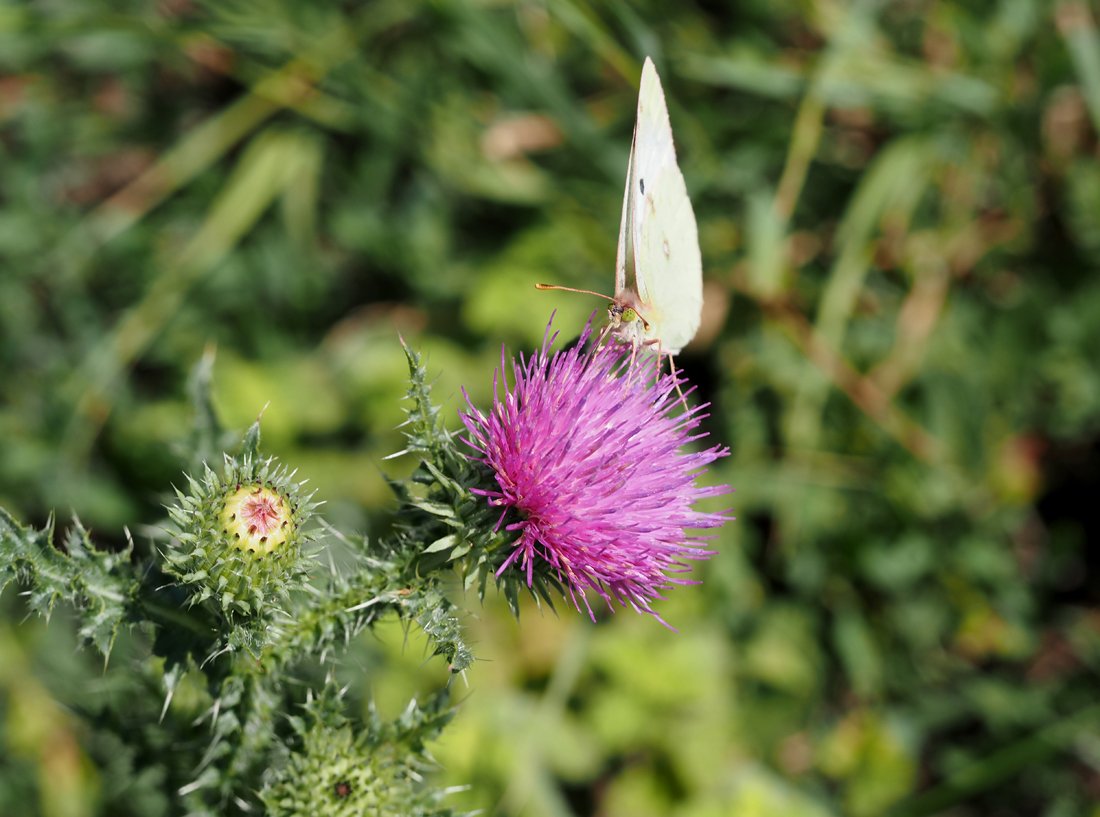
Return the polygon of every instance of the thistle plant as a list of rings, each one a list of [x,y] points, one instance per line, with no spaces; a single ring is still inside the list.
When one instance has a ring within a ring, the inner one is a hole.
[[[655,358],[636,357],[620,346],[599,346],[587,328],[575,348],[555,351],[551,334],[533,356],[501,363],[493,405],[484,412],[470,402],[460,418],[445,420],[432,402],[426,372],[418,354],[406,347],[410,375],[403,455],[416,460],[410,477],[392,483],[398,504],[394,533],[376,541],[338,531],[319,518],[320,501],[291,467],[262,454],[259,419],[231,452],[209,461],[226,435],[211,408],[209,361],[198,369],[194,394],[199,420],[190,444],[204,459],[177,487],[158,534],[117,552],[98,549],[77,519],[58,548],[53,523],[38,531],[0,514],[0,589],[14,581],[25,589],[29,609],[47,617],[60,602],[74,607],[82,640],[108,659],[121,630],[131,634],[128,693],[103,711],[84,713],[93,727],[92,758],[131,780],[157,781],[165,815],[446,815],[454,812],[428,781],[435,764],[427,746],[451,718],[450,683],[388,722],[367,703],[356,707],[334,673],[351,640],[389,615],[422,630],[453,676],[469,667],[474,657],[463,639],[459,610],[444,589],[454,572],[477,597],[499,588],[517,614],[522,592],[551,605],[562,595],[594,617],[588,594],[661,618],[654,605],[667,588],[685,583],[689,562],[710,555],[693,529],[714,529],[727,515],[696,510],[696,501],[726,491],[697,485],[698,473],[727,451],[718,445],[696,451],[702,407],[684,408],[679,375],[662,372]],[[318,557],[336,541],[350,554],[350,563],[337,567]],[[104,805],[106,813],[128,813],[119,796]]]

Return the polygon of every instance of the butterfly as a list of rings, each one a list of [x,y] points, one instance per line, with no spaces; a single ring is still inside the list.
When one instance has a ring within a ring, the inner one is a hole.
[[[656,347],[659,354],[676,355],[691,340],[700,326],[702,305],[702,268],[696,221],[682,173],[677,163],[667,106],[660,80],[652,60],[647,57],[643,65],[635,126],[627,172],[617,251],[614,298],[587,290],[543,284],[535,285],[541,289],[559,289],[597,295],[610,300],[608,332],[619,340],[640,347]]]

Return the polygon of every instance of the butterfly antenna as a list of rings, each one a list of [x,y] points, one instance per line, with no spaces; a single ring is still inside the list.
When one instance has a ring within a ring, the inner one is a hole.
[[[583,294],[591,295],[605,299],[614,303],[615,299],[611,296],[590,290],[542,283],[536,283],[535,287],[540,290],[557,290]]]

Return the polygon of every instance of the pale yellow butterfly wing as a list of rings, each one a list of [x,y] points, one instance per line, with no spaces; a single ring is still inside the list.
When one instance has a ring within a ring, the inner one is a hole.
[[[693,338],[700,324],[702,304],[702,269],[696,221],[683,177],[676,160],[666,102],[657,72],[651,60],[647,58],[642,72],[636,125],[627,179],[617,261],[616,281],[617,295],[631,285],[638,296],[638,308],[649,325],[645,334],[646,340],[655,342],[665,353],[676,354]]]

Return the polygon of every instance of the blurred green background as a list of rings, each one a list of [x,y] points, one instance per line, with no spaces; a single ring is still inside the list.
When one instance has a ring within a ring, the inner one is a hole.
[[[398,447],[405,368],[398,333],[424,353],[454,427],[462,385],[484,403],[501,347],[532,349],[552,312],[566,336],[598,305],[583,297],[533,291],[536,280],[609,290],[641,58],[652,54],[663,77],[680,158],[698,217],[707,286],[703,328],[680,360],[713,407],[709,430],[733,451],[706,479],[735,485],[734,512],[695,588],[677,590],[660,610],[680,633],[624,611],[593,625],[575,611],[525,611],[518,626],[497,601],[465,600],[478,664],[466,674],[469,696],[437,747],[441,785],[469,785],[450,802],[500,816],[1100,815],[1100,523],[1100,40],[1097,4],[1074,0],[746,0],[735,2],[172,0],[0,0],[0,504],[28,523],[76,513],[105,547],[160,521],[170,484],[179,483],[191,418],[185,380],[206,349],[216,347],[215,396],[228,426],[245,426],[264,408],[265,447],[310,478],[337,528],[384,533],[389,497],[378,461]],[[89,760],[87,731],[68,711],[127,665],[76,652],[65,619],[27,622],[16,592],[5,593],[0,641],[0,815],[95,815],[103,774]],[[358,643],[342,670],[396,713],[411,694],[439,687],[447,671],[396,625]]]

